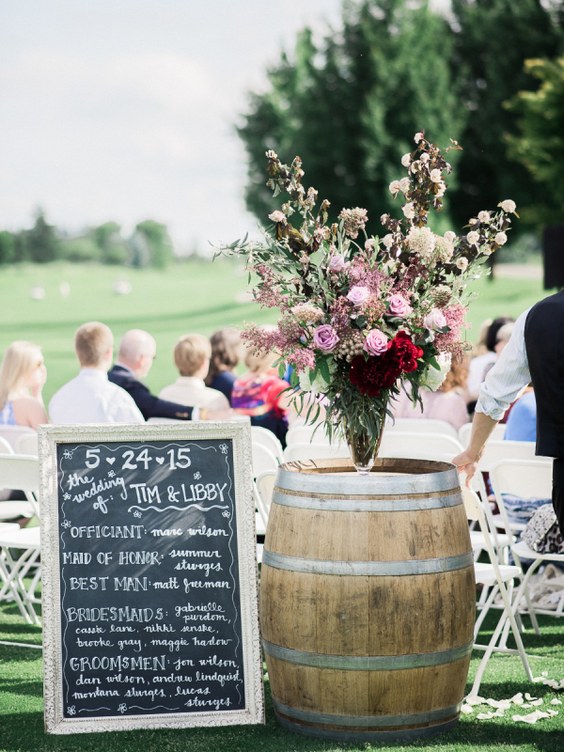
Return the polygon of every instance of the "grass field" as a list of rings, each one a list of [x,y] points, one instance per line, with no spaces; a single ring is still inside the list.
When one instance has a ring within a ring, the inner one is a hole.
[[[240,326],[246,321],[275,322],[275,311],[261,311],[248,297],[247,275],[240,265],[231,260],[219,259],[214,262],[194,261],[176,265],[165,271],[130,269],[89,265],[66,265],[20,266],[4,268],[0,270],[0,352],[14,339],[29,339],[43,348],[48,370],[48,380],[44,395],[47,400],[66,381],[75,375],[78,367],[73,348],[73,335],[79,325],[90,320],[102,320],[111,327],[117,339],[129,328],[144,328],[155,336],[158,346],[158,356],[147,379],[148,386],[156,391],[177,378],[171,351],[178,337],[191,331],[207,335],[224,326]],[[471,343],[477,338],[480,324],[484,319],[502,315],[516,315],[544,295],[540,280],[534,275],[508,279],[499,275],[494,281],[480,279],[475,286],[477,294],[469,309],[467,338]],[[113,288],[120,280],[131,284],[131,294],[117,295]],[[33,287],[43,287],[46,296],[41,300],[31,299],[30,292]],[[64,298],[59,291],[62,281],[70,285],[70,294]]]
[[[163,272],[76,266],[23,267],[3,269],[0,275],[0,351],[13,339],[29,339],[43,346],[49,371],[46,398],[77,371],[72,345],[73,334],[77,326],[87,320],[100,319],[110,324],[117,338],[130,327],[144,327],[156,336],[160,352],[147,383],[155,390],[176,378],[171,353],[176,337],[191,330],[207,334],[224,325],[240,325],[246,320],[273,321],[273,312],[260,312],[243,297],[248,285],[244,271],[233,262],[190,262]],[[561,752],[564,745],[564,711],[533,726],[511,720],[516,708],[501,717],[479,721],[477,714],[463,715],[456,728],[439,736],[403,743],[344,745],[297,736],[281,728],[273,715],[268,684],[265,680],[266,726],[123,732],[61,736],[45,736],[43,725],[42,658],[40,650],[0,644],[0,752],[241,752],[308,752],[349,750],[353,752],[384,747],[401,752],[411,749],[457,752]],[[483,279],[475,286],[479,295],[469,310],[468,341],[474,341],[483,318],[517,314],[544,295],[540,281],[533,274],[516,279],[499,276],[493,283]],[[543,708],[564,696],[541,684],[528,684],[517,656],[493,656],[482,684],[481,694],[498,700],[512,697],[519,692],[528,692],[543,699]],[[538,638],[529,630],[524,637],[534,676],[544,673],[556,680],[564,678],[564,620],[547,617],[541,619],[542,634]],[[0,640],[41,644],[41,629],[25,625],[13,605],[0,605]],[[119,296],[112,291],[117,280],[127,279],[132,285],[131,295]],[[47,292],[44,301],[30,299],[30,287],[40,284]],[[60,296],[59,283],[70,283],[70,297]],[[473,677],[480,655],[474,653],[469,678]],[[493,627],[487,622],[484,637]]]

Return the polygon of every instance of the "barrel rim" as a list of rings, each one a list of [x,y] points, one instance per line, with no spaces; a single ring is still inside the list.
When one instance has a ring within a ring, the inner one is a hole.
[[[278,467],[276,485],[290,491],[305,491],[314,490],[316,496],[324,496],[323,475],[331,475],[331,486],[326,489],[326,494],[333,496],[340,493],[345,497],[353,497],[365,494],[414,494],[443,491],[451,491],[460,487],[458,472],[455,465],[449,462],[423,459],[397,458],[376,458],[370,474],[362,475],[357,472],[351,460],[346,458],[330,458],[287,462]]]

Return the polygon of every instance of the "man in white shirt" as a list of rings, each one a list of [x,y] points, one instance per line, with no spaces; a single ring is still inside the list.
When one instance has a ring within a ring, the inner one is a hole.
[[[127,423],[145,423],[144,418],[131,396],[123,389],[110,382],[107,376],[107,372],[112,363],[114,342],[112,331],[104,324],[96,321],[83,324],[75,333],[75,351],[81,367],[78,375],[59,389],[52,398],[49,404],[49,414],[51,422],[55,424]]]
[[[481,387],[472,426],[470,441],[467,449],[453,459],[453,463],[470,478],[475,473],[486,442],[496,424],[524,387],[533,382],[537,405],[537,430],[536,451],[537,455],[555,458],[553,465],[553,491],[552,500],[560,528],[564,533],[564,371],[562,365],[564,361],[564,290],[542,300],[519,316],[515,323],[511,337]]]

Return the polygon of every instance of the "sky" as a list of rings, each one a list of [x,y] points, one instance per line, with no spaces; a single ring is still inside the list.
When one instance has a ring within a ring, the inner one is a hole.
[[[42,207],[49,222],[70,233],[111,220],[120,223],[127,235],[138,221],[151,218],[167,225],[177,252],[186,253],[197,247],[204,250],[257,231],[258,221],[244,209],[246,158],[244,148],[234,129],[248,105],[248,92],[264,90],[266,68],[278,62],[282,49],[292,51],[297,32],[307,25],[323,36],[339,26],[341,0],[77,0],[1,0],[0,11],[0,229],[16,230],[32,226],[36,208]]]

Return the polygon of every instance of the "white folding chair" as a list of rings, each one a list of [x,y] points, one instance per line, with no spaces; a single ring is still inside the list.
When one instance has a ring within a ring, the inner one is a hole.
[[[37,456],[38,454],[38,436],[36,432],[24,433],[19,436],[16,441],[16,454],[32,455]]]
[[[397,431],[389,431],[386,426],[383,433],[382,441],[379,452],[379,457],[391,457],[438,460],[446,456],[452,458],[464,450],[455,437],[445,434]]]
[[[385,432],[397,431],[406,432],[419,432],[427,434],[434,433],[451,436],[458,440],[458,433],[454,426],[446,421],[438,419],[424,418],[396,418],[395,421],[391,421],[385,425]]]
[[[16,529],[12,526],[3,526],[0,530],[0,600],[12,599],[16,604],[27,623],[40,624],[34,607],[41,599],[36,593],[40,577],[40,532],[38,527],[21,529]],[[39,487],[39,462],[37,457],[11,454],[2,454],[0,458],[0,486],[23,491],[26,501],[0,502],[0,512],[4,505],[13,505],[14,518],[22,513],[23,504],[33,514],[39,516],[39,507],[37,501],[37,495]]]
[[[284,451],[284,462],[314,460],[328,458],[345,458],[350,457],[350,449],[346,443],[335,443],[331,444],[325,443],[317,443],[297,443],[288,445]]]
[[[491,469],[490,475],[499,512],[495,522],[504,528],[512,537],[510,549],[516,561],[521,567],[524,573],[524,578],[520,588],[520,597],[525,598],[531,619],[536,627],[536,614],[544,614],[554,616],[564,615],[564,596],[556,605],[555,609],[544,609],[536,604],[531,605],[529,586],[531,578],[541,565],[551,563],[564,564],[564,554],[548,554],[534,551],[523,541],[518,538],[526,523],[515,523],[510,517],[506,502],[506,494],[521,497],[526,500],[533,498],[551,503],[552,487],[552,460],[545,458],[538,458],[534,460],[524,461],[507,460],[496,463]]]
[[[468,696],[473,697],[478,696],[480,685],[489,660],[494,652],[509,653],[518,653],[528,679],[532,681],[533,677],[516,617],[516,610],[519,599],[518,593],[512,598],[515,582],[522,581],[523,575],[520,567],[516,565],[503,565],[499,563],[492,539],[490,526],[482,504],[477,494],[472,489],[462,486],[462,495],[468,520],[476,523],[484,538],[484,546],[489,558],[489,562],[475,562],[475,575],[477,583],[488,589],[488,598],[481,606],[479,615],[476,621],[474,636],[474,649],[484,650],[484,654],[478,666],[472,687]],[[479,632],[485,617],[492,607],[498,594],[502,603],[500,616],[488,643],[484,645],[478,642]],[[507,648],[504,635],[506,626],[511,630],[517,647],[516,649]]]
[[[267,524],[277,472],[274,470],[269,470],[261,473],[256,479],[256,486],[258,494],[258,498],[260,501],[260,505],[258,510],[261,515],[265,528]]]
[[[0,424],[0,438],[2,438],[8,442],[14,452],[18,452],[17,443],[20,437],[27,434],[37,435],[37,432],[32,428],[27,426],[13,425],[8,425]]]
[[[251,441],[261,444],[271,451],[279,462],[282,462],[283,450],[282,444],[276,435],[268,429],[260,426],[251,426]]]
[[[40,621],[34,607],[41,600],[37,590],[40,579],[40,531],[38,527],[24,529],[0,526],[0,602],[4,600],[13,600],[27,623],[39,625]]]
[[[466,448],[469,442],[472,428],[472,423],[470,422],[461,426],[458,432],[458,438],[463,447]],[[505,424],[498,423],[494,428],[488,440],[488,441],[503,440],[506,428]]]
[[[506,460],[532,460],[539,459],[535,454],[535,442],[514,441],[491,439],[486,442],[483,453],[480,459],[478,467],[481,472],[490,472],[492,467],[497,463]]]
[[[286,445],[289,446],[296,444],[310,443],[329,444],[329,439],[326,434],[323,424],[307,424],[299,423],[290,425],[286,437]]]
[[[22,491],[26,499],[18,500],[6,500],[0,501],[0,521],[14,520],[23,517],[39,516],[39,506],[37,500],[37,494],[39,479],[38,457],[18,455],[11,453],[0,454],[0,488],[7,491],[16,490]]]

